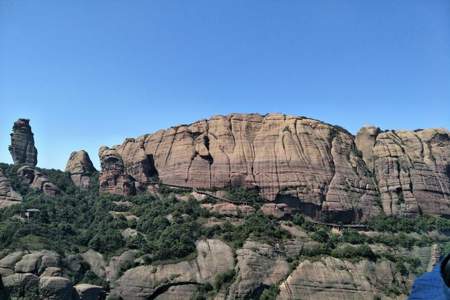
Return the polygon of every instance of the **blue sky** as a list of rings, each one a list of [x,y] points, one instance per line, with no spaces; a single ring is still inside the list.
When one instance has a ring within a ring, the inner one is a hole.
[[[214,115],[235,112],[278,112],[312,117],[343,126],[354,133],[364,124],[374,124],[386,129],[410,129],[430,127],[450,127],[450,0],[382,0],[372,1],[350,0],[246,0],[200,1],[88,0],[70,1],[0,0],[0,162],[12,162],[7,147],[13,121],[20,117],[30,118],[39,152],[39,167],[63,168],[71,151],[85,148],[98,167],[97,151],[100,145],[120,144],[125,137],[132,137],[182,123],[187,123]]]

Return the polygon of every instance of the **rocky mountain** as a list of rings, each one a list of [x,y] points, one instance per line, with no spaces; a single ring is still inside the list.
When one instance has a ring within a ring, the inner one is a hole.
[[[28,119],[18,119],[14,124],[13,128],[13,132],[11,134],[11,145],[9,146],[9,150],[12,156],[13,160],[15,164],[25,164],[33,167],[37,165],[37,150],[34,144],[34,139],[32,131]]]
[[[432,129],[412,131],[382,131],[376,127],[363,128],[356,137],[340,127],[327,124],[313,119],[277,114],[260,115],[256,114],[234,114],[226,116],[216,116],[187,125],[181,125],[136,138],[128,138],[120,145],[111,148],[103,147],[99,153],[102,164],[100,180],[101,191],[129,195],[146,188],[156,177],[163,184],[204,189],[224,189],[232,187],[242,187],[258,190],[267,201],[284,203],[312,217],[345,222],[363,221],[382,212],[389,215],[417,215],[422,213],[447,216],[450,211],[450,140],[449,131],[444,129]]]
[[[33,151],[11,165],[0,163],[0,300],[24,299],[83,300],[206,299],[215,300],[252,299],[277,300],[400,299],[406,299],[416,276],[432,268],[442,254],[450,251],[450,220],[442,217],[448,217],[450,144],[449,132],[443,128],[412,131],[384,131],[375,127],[364,127],[354,136],[342,128],[307,118],[282,115],[233,114],[228,116],[217,116],[188,125],[182,125],[125,141],[121,145],[100,148],[101,172],[95,170],[86,151],[75,151],[70,156],[65,171],[41,169],[33,165]],[[20,119],[14,125],[11,144],[17,157],[25,136],[23,132],[31,132],[28,120]]]

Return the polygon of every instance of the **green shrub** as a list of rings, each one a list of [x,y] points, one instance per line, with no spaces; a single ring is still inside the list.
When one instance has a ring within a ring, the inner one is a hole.
[[[214,281],[214,285],[213,285],[215,290],[218,291],[220,290],[222,286],[230,284],[233,280],[235,276],[236,275],[234,270],[233,269],[228,271],[217,275]]]

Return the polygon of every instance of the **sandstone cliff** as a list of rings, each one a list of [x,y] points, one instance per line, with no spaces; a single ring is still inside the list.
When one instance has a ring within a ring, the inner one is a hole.
[[[382,132],[377,128],[362,128],[358,133],[356,140],[358,147],[362,151],[363,157],[376,179],[383,207],[385,213],[391,215],[415,215],[420,213],[436,215],[450,215],[450,132],[445,129],[431,129],[411,131],[388,131]]]
[[[136,138],[127,138],[123,144],[99,152],[103,167],[100,179],[103,191],[130,194],[134,193],[136,187],[142,189],[156,178],[164,184],[206,189],[220,189],[240,186],[258,189],[265,200],[285,203],[314,218],[325,218],[345,222],[365,219],[380,212],[396,215],[415,215],[420,213],[446,215],[450,214],[450,141],[448,129],[432,129],[412,131],[382,131],[375,127],[363,127],[356,137],[342,128],[304,117],[297,117],[279,114],[260,115],[256,114],[233,114],[226,116],[217,116],[188,125],[181,125]],[[116,167],[110,167],[113,156]]]
[[[13,132],[11,134],[11,145],[9,146],[9,150],[12,156],[13,160],[15,164],[26,164],[32,166],[36,166],[37,162],[37,150],[34,145],[34,139],[28,119],[18,119],[14,124],[13,128]]]
[[[287,202],[313,217],[324,215],[343,220],[364,219],[379,212],[377,201],[378,194],[375,183],[357,149],[352,135],[343,129],[316,120],[279,114],[271,114],[264,116],[256,114],[233,114],[228,116],[217,116],[188,125],[182,125],[134,139],[128,139],[122,144],[107,151],[100,151],[100,157],[103,166],[100,180],[103,190],[117,190],[110,186],[113,177],[129,175],[141,185],[145,185],[157,176],[162,183],[189,187],[216,189],[239,186],[259,189],[261,193],[268,201]],[[106,176],[111,173],[109,162],[113,156],[120,166],[114,169],[115,176]]]

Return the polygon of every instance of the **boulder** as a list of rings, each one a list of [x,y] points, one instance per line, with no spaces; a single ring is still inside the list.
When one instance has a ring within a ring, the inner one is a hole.
[[[276,203],[266,203],[260,208],[262,213],[268,216],[272,216],[272,217],[280,219],[292,214],[292,210],[287,204],[283,203],[278,204]]]
[[[37,150],[34,144],[34,137],[28,119],[19,119],[14,123],[11,135],[11,145],[9,146],[9,150],[12,156],[14,164],[25,164],[34,167],[37,163]]]
[[[324,257],[316,261],[306,260],[302,261],[297,267],[280,286],[280,291],[277,299],[306,299],[310,300],[345,299],[372,299],[383,296],[382,299],[391,299],[386,293],[386,287],[396,285],[400,287],[400,290],[407,291],[410,289],[411,282],[404,278],[395,271],[395,266],[393,263],[383,260],[375,262],[366,261],[354,262],[340,260],[332,257]]]
[[[13,189],[10,182],[3,173],[1,169],[0,170],[0,209],[3,208],[11,206],[11,205],[20,204],[22,200],[22,196],[20,194],[13,190]]]
[[[89,266],[92,272],[96,274],[99,278],[105,278],[105,273],[106,263],[102,254],[98,252],[91,249],[90,249],[84,253],[80,254],[83,259]]]
[[[198,257],[192,260],[165,264],[140,266],[127,270],[116,282],[116,287],[113,289],[112,294],[126,299],[139,300],[154,297],[174,286],[192,285],[208,283],[212,284],[217,275],[233,270],[234,266],[234,260],[232,248],[220,240],[201,240],[196,243]],[[181,293],[186,293],[183,288]],[[176,299],[179,296],[172,296]]]
[[[32,189],[40,191],[49,196],[55,196],[61,194],[60,190],[54,183],[50,182],[48,176],[32,167],[26,165],[21,167],[17,170],[17,174],[20,179],[26,184],[30,185]]]
[[[39,285],[40,299],[47,300],[77,300],[78,298],[77,294],[75,290],[72,285],[71,281],[69,279],[62,277],[41,277],[39,280]]]
[[[81,151],[76,151],[72,152],[68,161],[66,165],[65,171],[69,173],[73,182],[76,186],[86,190],[90,185],[92,173],[93,175],[96,171],[96,170],[87,152],[83,150],[79,150]]]
[[[41,250],[24,255],[15,265],[15,272],[20,273],[29,273],[40,274],[44,272],[46,268],[51,267],[59,267],[61,259],[60,255],[53,251]]]
[[[15,297],[18,299],[37,299],[38,295],[39,281],[39,277],[33,274],[29,273],[16,273],[2,278],[4,288],[10,296]],[[18,298],[23,297],[25,298]]]
[[[128,269],[132,267],[136,258],[138,251],[136,250],[128,250],[124,252],[119,256],[115,256],[111,258],[109,263],[107,267],[105,269],[106,273],[106,277],[108,281],[113,282],[118,279],[123,271]]]
[[[88,284],[78,284],[74,286],[78,294],[80,300],[100,300],[105,299],[105,292],[103,288],[99,286]]]
[[[0,268],[4,268],[14,270],[14,268],[17,262],[19,262],[26,253],[26,252],[19,250],[20,251],[15,251],[10,253],[4,257],[0,260]]]

